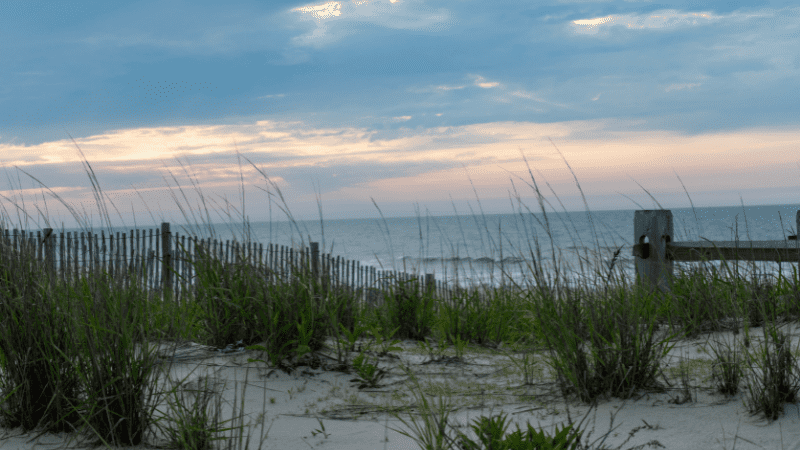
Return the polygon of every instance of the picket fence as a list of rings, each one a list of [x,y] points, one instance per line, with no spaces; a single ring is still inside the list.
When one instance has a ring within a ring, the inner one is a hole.
[[[374,304],[382,302],[383,294],[400,280],[405,282],[418,277],[417,287],[421,290],[433,290],[437,299],[448,299],[465,290],[459,287],[450,290],[442,281],[435,280],[434,274],[427,274],[423,277],[403,272],[383,270],[329,254],[319,254],[319,243],[311,242],[309,247],[295,249],[271,243],[265,249],[263,244],[220,241],[172,233],[169,222],[163,222],[160,229],[130,230],[130,233],[105,233],[79,232],[54,233],[52,228],[39,229],[35,234],[22,230],[0,230],[3,251],[21,252],[25,244],[28,251],[34,251],[39,263],[45,262],[49,273],[59,276],[64,282],[86,276],[90,269],[98,273],[104,270],[112,276],[118,273],[129,273],[123,280],[128,287],[133,279],[153,291],[180,301],[192,286],[196,289],[197,284],[190,281],[197,276],[192,266],[200,248],[225,264],[245,262],[252,265],[272,283],[280,279],[287,283],[294,275],[292,268],[304,268],[327,288],[335,287],[347,289],[363,302]]]

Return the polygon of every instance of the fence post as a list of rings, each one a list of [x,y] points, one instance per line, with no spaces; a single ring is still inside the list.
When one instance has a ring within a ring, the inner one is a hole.
[[[310,242],[311,253],[310,258],[311,256],[311,262],[313,279],[319,281],[319,243],[315,242]]]
[[[43,242],[40,244],[43,244],[45,253],[45,259],[47,266],[48,273],[50,276],[50,283],[52,288],[55,280],[55,271],[54,250],[53,248],[55,239],[51,239],[51,236],[53,236],[53,228],[43,228]]]
[[[649,243],[647,254],[635,256],[635,267],[637,283],[643,287],[647,287],[650,293],[657,289],[664,293],[670,292],[673,272],[673,261],[666,258],[666,245],[672,241],[673,231],[673,218],[671,210],[636,210],[634,218],[634,243],[639,244]]]
[[[431,273],[429,273],[425,275],[425,277],[424,288],[427,294],[433,297],[435,293],[435,275]]]
[[[172,296],[172,270],[171,272],[172,264],[171,240],[170,223],[168,222],[162,222],[161,227],[162,260],[162,288],[165,301],[171,300]]]
[[[425,274],[424,283],[424,291],[426,295],[430,296],[430,298],[435,298],[436,294],[435,289],[436,287],[435,274],[431,273],[427,273],[429,274]],[[438,312],[438,304],[435,307]]]

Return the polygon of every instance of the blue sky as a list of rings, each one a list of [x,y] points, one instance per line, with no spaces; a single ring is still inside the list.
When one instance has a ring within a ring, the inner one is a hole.
[[[569,212],[586,209],[573,177],[556,147],[573,169],[592,210],[657,208],[642,186],[666,208],[690,207],[681,180],[697,206],[800,204],[798,149],[800,142],[800,9],[794,2],[480,1],[438,1],[420,0],[315,2],[279,1],[10,1],[0,2],[0,163],[5,167],[0,202],[15,224],[22,205],[33,223],[45,223],[39,211],[69,228],[77,223],[63,205],[23,170],[43,183],[97,227],[101,217],[79,147],[97,176],[112,223],[133,225],[133,210],[138,223],[185,222],[179,208],[201,211],[201,191],[216,223],[241,218],[242,182],[245,190],[245,212],[252,221],[268,220],[270,182],[235,151],[249,158],[282,192],[295,219],[319,219],[318,197],[326,219],[379,217],[372,198],[387,217],[464,214],[479,210],[470,178],[486,214],[512,212],[513,186],[530,209],[539,212],[523,152],[544,196],[560,211],[548,182]],[[286,220],[276,201],[272,220]]]

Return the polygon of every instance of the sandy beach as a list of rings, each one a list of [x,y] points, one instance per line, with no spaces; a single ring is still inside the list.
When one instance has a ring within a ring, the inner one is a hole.
[[[328,370],[336,361],[334,348],[321,351],[317,357],[305,356],[306,364],[290,374],[261,362],[248,362],[248,358],[266,360],[264,352],[230,347],[225,351],[189,342],[152,344],[164,358],[159,384],[187,378],[182,386],[190,397],[190,388],[207,380],[223,401],[221,420],[230,419],[235,397],[239,402],[247,379],[244,413],[245,433],[251,435],[250,449],[258,448],[259,436],[265,433],[263,448],[292,450],[310,448],[338,450],[407,449],[421,448],[414,439],[394,430],[412,431],[388,412],[394,408],[420,404],[410,390],[410,379],[399,366],[407,363],[417,377],[430,404],[438,405],[437,393],[450,397],[452,409],[447,422],[474,439],[475,433],[466,425],[481,416],[507,415],[509,433],[530,424],[550,432],[568,422],[568,414],[575,423],[583,419],[584,443],[595,443],[591,448],[607,448],[730,449],[735,448],[800,449],[800,423],[797,405],[787,403],[783,417],[773,422],[749,413],[744,401],[746,387],[731,398],[716,392],[711,378],[713,357],[709,347],[717,338],[730,344],[744,335],[728,331],[678,341],[662,361],[663,392],[637,392],[631,399],[601,399],[595,409],[576,400],[565,402],[545,362],[542,349],[529,351],[534,363],[529,369],[530,384],[526,385],[521,366],[522,351],[505,346],[495,349],[470,346],[459,359],[452,346],[443,352],[422,348],[412,341],[399,342],[401,349],[379,358],[377,351],[365,352],[386,374],[377,387],[360,389],[357,375]],[[72,448],[78,445],[71,434],[21,434],[19,430],[4,430],[0,444],[7,449]],[[758,348],[763,339],[761,328],[750,329],[750,352]],[[798,326],[793,324],[781,327],[791,334],[794,351],[798,346]],[[368,341],[361,338],[356,347],[365,350]],[[685,368],[688,384],[681,381],[681,368]],[[410,424],[409,413],[399,413]],[[168,406],[162,398],[160,409]],[[448,426],[450,437],[456,432]],[[420,425],[422,417],[414,416]]]

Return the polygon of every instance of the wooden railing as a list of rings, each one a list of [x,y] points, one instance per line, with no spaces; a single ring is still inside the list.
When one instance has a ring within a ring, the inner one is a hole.
[[[699,241],[673,242],[673,218],[671,210],[636,210],[634,218],[634,244],[632,254],[635,258],[636,282],[653,290],[657,288],[664,292],[670,292],[673,279],[673,261],[681,261],[742,260],[753,261],[800,262],[800,242],[795,235],[789,236],[784,240],[758,241]],[[796,216],[797,229],[800,230],[800,209]]]
[[[329,254],[319,255],[319,243],[311,242],[308,248],[295,249],[270,243],[266,248],[261,244],[211,240],[171,233],[169,222],[163,222],[160,229],[140,230],[106,235],[104,230],[99,233],[79,232],[54,233],[51,227],[33,233],[22,230],[0,230],[3,254],[8,250],[20,251],[24,242],[28,245],[27,249],[35,252],[36,258],[40,263],[45,262],[48,272],[64,281],[85,276],[91,269],[98,273],[104,270],[112,276],[118,273],[127,273],[125,284],[129,286],[132,278],[163,294],[178,298],[190,285],[194,274],[193,263],[200,247],[224,263],[241,262],[243,256],[249,264],[262,269],[262,274],[272,282],[279,278],[287,282],[293,275],[292,268],[309,268],[316,280],[321,280],[326,289],[332,286],[346,287],[366,301],[377,301],[397,280],[406,281],[419,276],[403,272],[382,270]],[[437,298],[450,298],[456,291],[448,288],[432,274],[426,274],[417,281],[420,290],[432,290]],[[156,263],[160,263],[160,271],[156,267]]]

